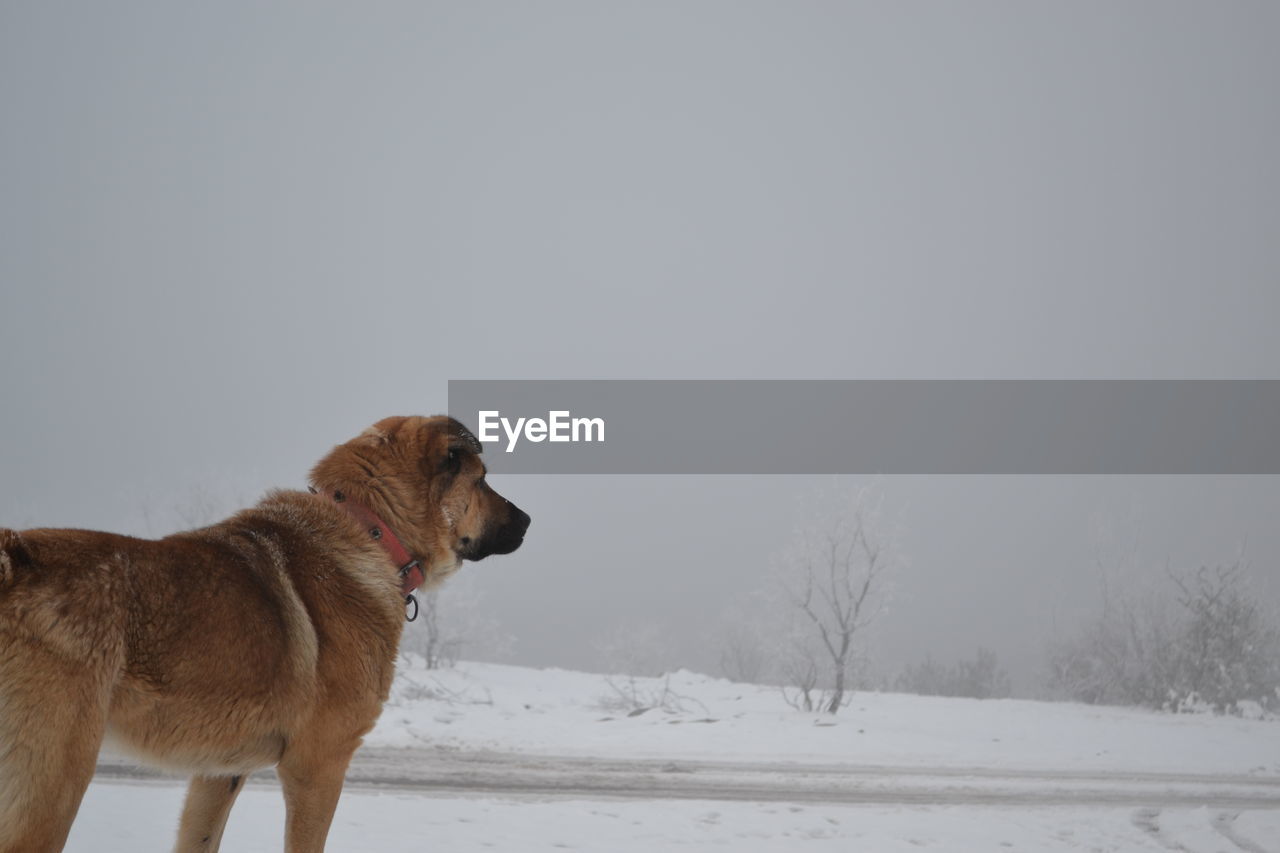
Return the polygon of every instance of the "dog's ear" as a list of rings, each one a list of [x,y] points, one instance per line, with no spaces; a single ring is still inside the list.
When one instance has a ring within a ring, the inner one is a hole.
[[[457,474],[461,470],[465,449],[450,441],[448,433],[437,425],[424,425],[420,433],[420,464],[424,474],[428,477]]]
[[[428,476],[457,474],[462,468],[467,457],[478,455],[482,452],[482,446],[472,433],[461,423],[451,418],[434,419],[422,426],[419,435],[422,450],[420,463],[424,473]]]
[[[448,437],[449,445],[475,455],[480,455],[483,451],[483,446],[472,432],[460,422],[450,417],[445,419],[445,427]]]

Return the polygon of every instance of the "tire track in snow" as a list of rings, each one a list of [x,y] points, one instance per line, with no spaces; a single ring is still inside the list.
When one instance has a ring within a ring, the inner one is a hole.
[[[857,766],[643,760],[381,749],[360,751],[350,766],[346,784],[355,788],[464,795],[492,795],[548,798],[703,799],[732,801],[936,805],[1093,805],[1137,808],[1135,824],[1157,834],[1159,807],[1206,807],[1219,810],[1280,809],[1280,778],[1221,775],[1003,770],[984,768],[861,767]],[[98,767],[101,776],[130,779],[157,779],[165,776],[110,759]],[[1238,845],[1246,853],[1268,853],[1260,848]],[[254,775],[260,780],[273,780],[271,771]]]
[[[1195,853],[1190,849],[1166,836],[1160,829],[1158,819],[1163,810],[1158,808],[1143,808],[1134,812],[1131,819],[1134,825],[1146,833],[1165,848],[1180,853]]]
[[[1235,828],[1235,822],[1239,815],[1240,811],[1223,811],[1215,815],[1212,821],[1213,828],[1221,835],[1245,853],[1269,853],[1269,851],[1253,841],[1239,834]]]

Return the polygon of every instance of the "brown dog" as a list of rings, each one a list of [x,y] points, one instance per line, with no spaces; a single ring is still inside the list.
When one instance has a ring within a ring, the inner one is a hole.
[[[349,760],[388,697],[408,593],[418,581],[433,587],[468,561],[511,552],[522,542],[530,517],[488,487],[476,437],[451,418],[389,417],[327,455],[311,472],[313,492],[278,491],[224,522],[153,541],[85,530],[0,530],[0,853],[60,851],[91,776],[104,734],[151,763],[192,773],[176,846],[179,851],[216,851],[243,774],[276,764],[287,803],[287,851],[322,851]]]

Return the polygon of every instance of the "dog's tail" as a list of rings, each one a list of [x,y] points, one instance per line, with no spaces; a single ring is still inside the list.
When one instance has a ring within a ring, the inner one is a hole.
[[[18,571],[23,570],[31,565],[31,556],[24,541],[18,532],[7,528],[0,528],[0,589],[14,581]]]

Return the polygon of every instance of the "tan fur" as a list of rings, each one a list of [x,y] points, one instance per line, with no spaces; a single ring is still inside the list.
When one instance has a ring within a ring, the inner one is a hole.
[[[329,498],[297,491],[278,491],[225,522],[153,541],[91,531],[40,529],[17,532],[0,528],[0,853],[38,853],[61,850],[106,734],[145,760],[193,773],[175,850],[216,851],[243,774],[276,764],[287,803],[286,850],[321,851],[350,757],[373,725],[389,692],[404,614],[396,566],[363,526]],[[312,471],[312,485],[362,503],[376,513],[422,563],[428,586],[435,586],[469,560],[518,548],[529,518],[486,485],[476,439],[451,418],[387,418],[322,459]]]

